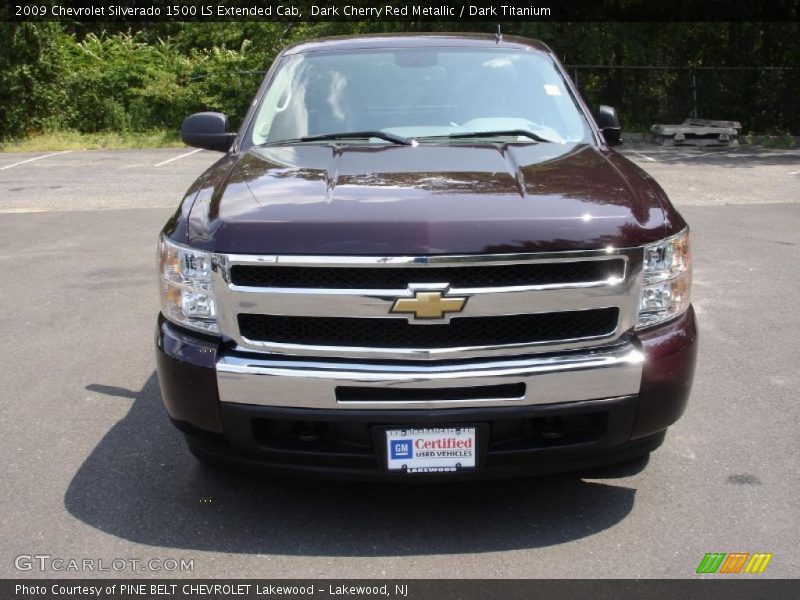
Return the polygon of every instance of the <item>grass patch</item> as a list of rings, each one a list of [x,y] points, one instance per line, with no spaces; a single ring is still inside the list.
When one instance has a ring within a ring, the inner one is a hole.
[[[783,135],[781,136],[766,136],[762,141],[761,145],[767,148],[773,148],[790,149],[796,147],[796,140],[793,136],[787,135]]]
[[[61,131],[38,134],[24,139],[0,142],[0,152],[38,152],[72,150],[149,148],[176,147],[183,146],[176,131],[159,130],[146,132],[132,133],[116,133],[110,132],[86,134],[73,131]]]
[[[791,134],[765,135],[759,135],[751,133],[740,137],[744,144],[766,148],[787,149],[792,149],[799,146],[800,136],[792,136]]]

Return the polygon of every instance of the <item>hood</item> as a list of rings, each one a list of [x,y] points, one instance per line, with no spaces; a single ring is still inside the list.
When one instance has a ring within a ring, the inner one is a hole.
[[[188,227],[189,243],[198,247],[233,253],[392,255],[424,254],[497,253],[578,250],[636,246],[665,236],[665,213],[656,191],[633,165],[618,155],[584,144],[476,144],[399,146],[305,145],[254,148],[229,161],[222,161],[208,173],[192,207]]]

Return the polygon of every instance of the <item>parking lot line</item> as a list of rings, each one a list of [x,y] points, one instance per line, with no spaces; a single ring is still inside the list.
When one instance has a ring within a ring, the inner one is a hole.
[[[196,149],[191,151],[155,164],[154,167],[159,167],[192,155],[198,153],[202,151],[202,149]]]
[[[734,154],[740,152],[737,150],[730,150],[732,151],[714,152],[709,152],[696,154],[692,153],[684,154],[663,159],[661,160],[666,161],[684,159],[715,155],[716,156],[724,155],[729,154]]]
[[[69,153],[74,152],[74,150],[66,150],[52,153],[28,159],[11,164],[0,168],[0,170],[4,170],[32,162],[47,158],[58,155],[61,155]]]
[[[19,213],[47,212],[49,212],[47,208],[30,207],[28,208],[0,208],[0,214]]]
[[[630,153],[634,154],[646,160],[653,162],[658,162],[656,159],[641,153],[631,150]]]
[[[795,175],[800,174],[800,170],[796,171],[794,171],[789,173],[789,175]]]

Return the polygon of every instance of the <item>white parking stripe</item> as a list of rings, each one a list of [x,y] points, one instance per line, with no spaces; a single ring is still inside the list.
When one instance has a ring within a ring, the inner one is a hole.
[[[49,154],[36,157],[14,163],[0,168],[0,170],[3,170],[32,162],[47,158],[58,155],[61,155],[69,153],[74,152],[74,150],[68,150],[66,151],[55,152]]]
[[[172,162],[192,155],[198,153],[202,151],[202,149],[196,149],[186,153],[166,160],[154,165],[154,167],[159,167]]]
[[[717,156],[729,154],[738,153],[738,150],[731,150],[733,151],[713,152],[702,153],[696,154],[692,153],[675,156],[663,159],[663,161],[675,160],[693,158],[715,155]]]
[[[646,160],[653,162],[658,162],[656,159],[638,152],[634,151],[630,151],[631,153],[636,155]]]
[[[789,173],[789,175],[795,175],[800,174],[800,170],[796,171],[794,171]]]
[[[44,208],[38,208],[33,207],[29,208],[0,208],[0,214],[17,213],[47,212],[50,209]]]

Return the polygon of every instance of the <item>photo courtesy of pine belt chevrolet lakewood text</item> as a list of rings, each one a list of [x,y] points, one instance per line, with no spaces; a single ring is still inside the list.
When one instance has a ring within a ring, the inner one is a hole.
[[[610,147],[622,142],[616,111],[601,105],[594,118],[552,51],[541,42],[509,36],[415,34],[331,38],[290,45],[275,59],[237,133],[222,113],[204,112],[186,118],[181,131],[184,143],[224,154],[198,178],[163,229],[159,243],[161,312],[157,328],[158,377],[167,411],[197,457],[211,464],[359,479],[448,479],[514,476],[571,470],[629,461],[652,452],[684,410],[693,378],[698,336],[690,300],[691,262],[688,226],[653,179]]]

